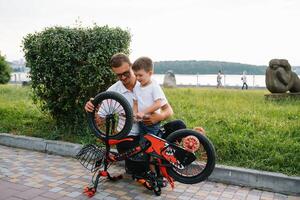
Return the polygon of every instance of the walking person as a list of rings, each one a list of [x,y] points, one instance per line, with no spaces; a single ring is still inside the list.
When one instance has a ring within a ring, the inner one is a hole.
[[[242,87],[242,91],[243,90],[245,86],[246,91],[248,89],[247,80],[246,71],[244,71],[242,76],[241,79],[243,83]]]
[[[222,82],[221,79],[222,81],[221,71],[220,69],[217,76],[217,88],[222,87]]]

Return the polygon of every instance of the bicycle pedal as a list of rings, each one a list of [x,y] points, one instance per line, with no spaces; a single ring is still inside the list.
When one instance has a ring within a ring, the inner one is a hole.
[[[91,188],[88,186],[87,185],[84,189],[83,193],[87,196],[90,197],[94,196],[96,192],[95,188]]]
[[[99,172],[100,176],[104,176],[105,177],[109,176],[109,173],[106,171],[101,171]]]
[[[91,187],[87,186],[85,187],[84,187],[83,191],[86,192],[90,190],[90,188]]]
[[[145,179],[141,178],[139,179],[136,180],[136,181],[141,184],[148,189],[151,190],[153,189],[152,185]]]
[[[94,196],[95,195],[95,191],[91,191],[83,193],[90,198]]]

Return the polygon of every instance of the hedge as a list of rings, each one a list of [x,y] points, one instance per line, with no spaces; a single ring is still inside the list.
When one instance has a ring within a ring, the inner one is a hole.
[[[116,79],[109,66],[109,61],[112,55],[118,52],[129,53],[129,49],[131,38],[129,31],[116,28],[94,26],[90,28],[80,28],[56,27],[46,28],[44,31],[26,35],[23,41],[23,48],[27,65],[30,69],[30,76],[32,81],[33,97],[35,103],[40,107],[42,111],[49,112],[51,116],[55,119],[58,126],[67,128],[80,133],[85,124],[86,119],[83,107],[87,100],[99,92],[106,90]]]

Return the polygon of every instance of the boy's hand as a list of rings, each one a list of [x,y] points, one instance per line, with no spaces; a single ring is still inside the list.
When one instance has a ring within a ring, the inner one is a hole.
[[[144,118],[145,114],[141,112],[137,112],[139,113],[136,113],[136,118],[141,120],[142,119]]]
[[[134,113],[133,118],[135,122],[139,122],[143,120],[144,113]]]
[[[136,122],[141,121],[137,119],[136,113],[134,113],[133,116],[133,121]]]
[[[84,108],[86,112],[93,112],[94,108],[94,106],[92,102],[90,101],[94,99],[93,98],[92,98],[86,103]]]
[[[143,123],[147,125],[152,125],[157,123],[162,120],[162,115],[158,113],[153,113],[150,115],[145,115],[143,119]]]

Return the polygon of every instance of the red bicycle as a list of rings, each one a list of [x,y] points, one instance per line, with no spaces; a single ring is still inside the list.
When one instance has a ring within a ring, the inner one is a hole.
[[[115,92],[107,91],[97,95],[92,102],[95,107],[94,111],[88,114],[88,120],[90,127],[101,142],[104,142],[105,146],[95,145],[90,144],[83,147],[77,155],[77,158],[82,165],[94,173],[91,184],[84,189],[84,193],[90,197],[94,195],[97,189],[99,183],[100,177],[107,177],[111,180],[119,180],[122,176],[111,177],[107,170],[112,163],[130,158],[142,153],[152,157],[151,164],[155,165],[157,170],[170,184],[173,189],[174,185],[174,180],[186,184],[193,184],[198,183],[208,178],[214,169],[215,165],[215,151],[211,142],[203,135],[193,130],[185,129],[178,130],[172,133],[164,139],[151,134],[146,134],[140,137],[142,138],[137,146],[122,153],[117,153],[111,149],[111,145],[115,145],[125,141],[131,141],[134,139],[127,136],[131,129],[133,124],[133,115],[131,107],[125,98],[121,95]],[[157,178],[149,173],[145,173],[143,179],[143,184],[157,195],[161,195],[161,186],[158,182]]]

